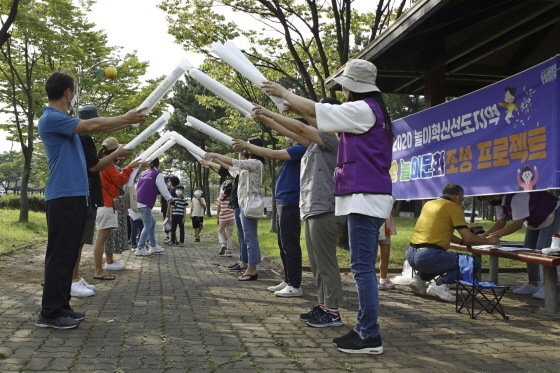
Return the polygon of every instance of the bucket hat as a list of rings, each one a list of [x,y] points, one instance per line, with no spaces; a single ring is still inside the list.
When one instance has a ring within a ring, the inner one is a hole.
[[[79,118],[85,120],[100,117],[97,107],[92,105],[86,105],[84,106],[79,108],[78,112],[78,116]]]
[[[338,77],[333,79],[342,86],[353,92],[361,93],[365,92],[380,91],[376,85],[377,69],[375,65],[368,61],[360,59],[351,59],[346,64],[343,73]]]

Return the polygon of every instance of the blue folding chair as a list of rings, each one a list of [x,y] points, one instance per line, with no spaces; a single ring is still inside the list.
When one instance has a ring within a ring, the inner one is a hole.
[[[458,274],[456,296],[456,312],[460,313],[463,308],[467,310],[471,319],[475,319],[483,312],[489,313],[496,317],[498,317],[492,312],[497,311],[504,319],[509,320],[502,307],[500,301],[505,293],[509,288],[509,286],[499,286],[491,282],[479,282],[476,276],[475,269],[475,260],[480,262],[480,258],[462,254],[458,254]],[[475,305],[480,306],[481,308],[475,315]]]

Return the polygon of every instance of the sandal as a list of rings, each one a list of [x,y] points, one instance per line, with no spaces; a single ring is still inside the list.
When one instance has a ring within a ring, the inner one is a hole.
[[[94,276],[93,278],[97,280],[115,280],[116,278],[115,276],[110,274],[105,274],[107,275],[99,276]]]
[[[243,276],[238,277],[238,281],[256,281],[258,277],[258,273],[253,274],[255,275],[246,274],[242,275]]]

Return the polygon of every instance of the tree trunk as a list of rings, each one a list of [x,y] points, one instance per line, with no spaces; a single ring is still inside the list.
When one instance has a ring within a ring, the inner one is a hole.
[[[25,159],[23,175],[22,176],[20,188],[20,207],[19,222],[27,223],[29,219],[29,212],[28,189],[28,185],[30,177],[31,167],[31,156],[29,149],[23,150]]]

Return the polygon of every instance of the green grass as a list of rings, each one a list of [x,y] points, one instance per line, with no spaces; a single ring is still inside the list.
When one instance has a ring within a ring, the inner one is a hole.
[[[39,240],[43,240],[47,238],[47,229],[45,213],[29,212],[29,223],[19,223],[19,210],[9,209],[0,209],[0,233],[0,253],[8,251],[20,246],[34,242]]]
[[[405,255],[417,218],[411,218],[397,217],[395,219],[398,235],[391,236],[392,242],[391,246],[390,267],[394,267],[401,268],[405,259]],[[279,258],[279,251],[277,241],[277,235],[270,232],[270,219],[260,219],[258,228],[259,242],[262,255]],[[349,267],[349,252],[342,249],[338,249],[337,254],[340,267]],[[526,263],[508,259],[500,258],[499,263],[500,267],[524,267]],[[205,223],[204,228],[217,233],[216,217],[209,218],[205,217]],[[523,241],[525,233],[524,228],[505,238],[509,241]],[[302,234],[301,241],[303,265],[310,266],[305,243],[304,235]],[[476,221],[472,226],[483,226],[485,230],[491,227],[494,222],[490,221]],[[488,267],[488,256],[483,256],[483,266]],[[234,241],[236,241],[235,231],[234,233]],[[303,222],[302,224],[302,233],[303,231]]]

